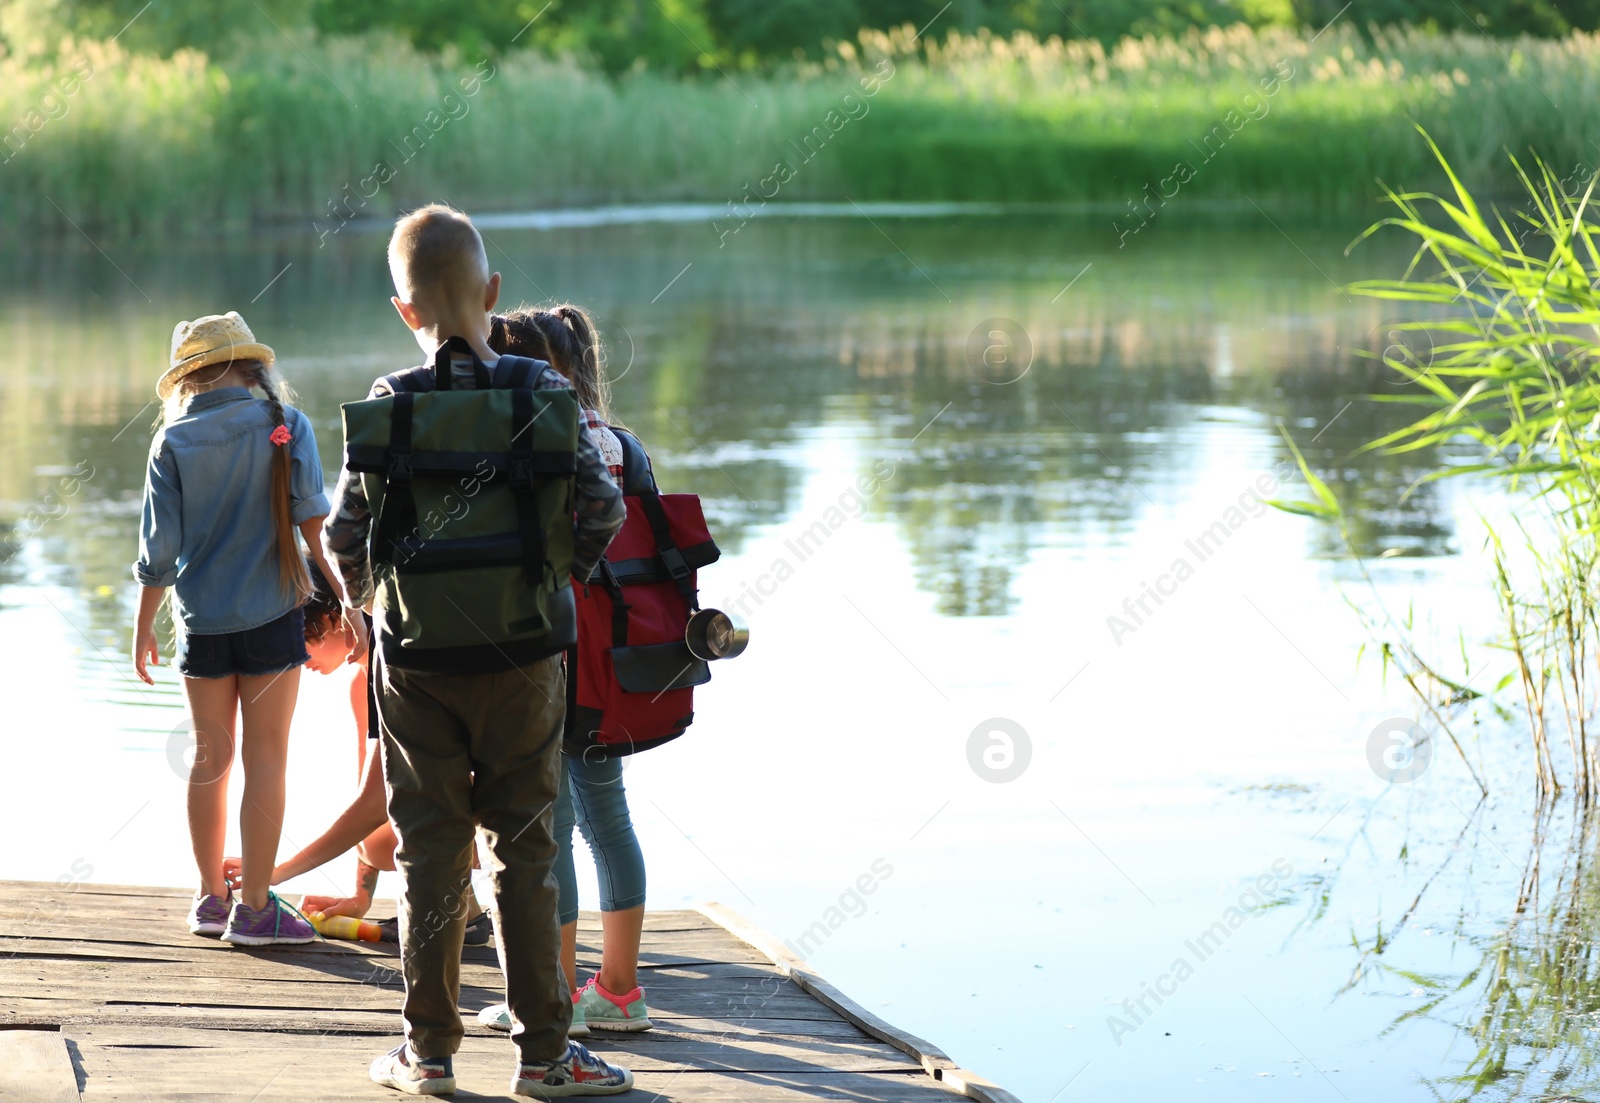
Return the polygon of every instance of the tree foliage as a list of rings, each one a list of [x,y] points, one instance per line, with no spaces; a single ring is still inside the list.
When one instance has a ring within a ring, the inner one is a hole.
[[[1339,17],[1363,27],[1406,23],[1435,30],[1473,29],[1494,35],[1529,34],[1551,36],[1600,28],[1600,0],[1362,0],[1354,8],[1339,0],[604,0],[171,0],[145,6],[142,0],[0,0],[0,34],[11,51],[25,53],[60,35],[107,38],[125,27],[123,44],[137,50],[166,54],[187,46],[218,55],[265,35],[396,33],[426,52],[454,47],[469,53],[499,55],[522,48],[573,54],[614,75],[639,67],[672,73],[733,67],[746,68],[823,54],[830,41],[853,39],[862,28],[918,27],[936,36],[948,30],[1032,33],[1039,38],[1096,39],[1109,43],[1129,35],[1174,34],[1193,26],[1237,24],[1319,27]]]

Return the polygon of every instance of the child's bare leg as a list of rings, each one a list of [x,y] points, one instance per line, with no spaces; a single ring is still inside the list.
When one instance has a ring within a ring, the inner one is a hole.
[[[600,987],[615,995],[625,995],[637,987],[637,966],[642,938],[642,929],[645,909],[642,905],[634,908],[601,912],[603,935],[602,965],[597,976]]]
[[[281,832],[285,801],[285,778],[288,734],[297,697],[301,670],[297,667],[279,675],[239,678],[239,695],[243,721],[240,743],[245,779],[241,810],[242,880],[241,895],[247,907],[258,909],[265,908]]]
[[[225,846],[228,797],[228,779],[234,752],[235,723],[239,704],[237,679],[233,676],[215,679],[183,678],[195,742],[194,759],[188,775],[187,808],[192,845],[200,876],[200,892],[226,898],[228,890],[223,871],[223,851]]]

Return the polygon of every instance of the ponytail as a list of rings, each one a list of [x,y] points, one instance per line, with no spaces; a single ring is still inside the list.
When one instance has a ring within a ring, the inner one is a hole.
[[[589,315],[582,308],[569,304],[562,304],[550,309],[546,316],[556,319],[565,331],[565,340],[547,335],[553,350],[561,344],[567,362],[559,366],[571,381],[583,404],[595,410],[609,423],[611,415],[609,381],[601,366],[602,347],[599,335]]]
[[[498,353],[546,360],[568,379],[583,407],[596,411],[605,422],[613,425],[610,404],[610,386],[603,367],[601,339],[591,317],[581,308],[568,303],[546,308],[521,307],[504,315],[493,315],[488,344]]]
[[[312,594],[313,589],[300,548],[297,529],[292,517],[292,465],[291,444],[274,445],[273,453],[270,501],[281,587],[295,594],[297,601],[303,601]],[[286,425],[285,396],[288,391],[287,385],[279,382],[270,368],[257,362],[251,371],[253,381],[264,393],[269,404],[271,418],[275,427]]]

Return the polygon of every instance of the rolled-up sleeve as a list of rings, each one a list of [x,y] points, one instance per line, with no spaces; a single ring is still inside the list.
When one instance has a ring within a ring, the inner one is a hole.
[[[360,476],[342,464],[335,495],[338,505],[324,523],[323,543],[341,573],[351,605],[365,606],[374,596],[374,587],[367,543],[372,521],[369,505]],[[381,378],[373,384],[368,398],[382,397],[392,393]]]
[[[293,522],[298,525],[314,518],[325,517],[330,513],[330,504],[324,488],[324,475],[313,429],[307,416],[295,409],[290,427],[292,438],[288,445],[292,450],[291,499],[291,514]]]
[[[149,587],[171,587],[177,580],[178,560],[182,544],[182,506],[179,473],[173,454],[159,439],[152,450],[148,464],[141,519],[139,557],[132,570],[139,584]]]

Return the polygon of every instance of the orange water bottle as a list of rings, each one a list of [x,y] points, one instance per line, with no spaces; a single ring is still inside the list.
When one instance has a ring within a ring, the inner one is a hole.
[[[382,941],[382,931],[378,925],[347,916],[326,916],[318,911],[305,915],[315,930],[325,938],[374,942]]]

